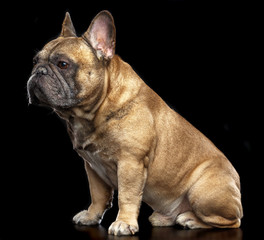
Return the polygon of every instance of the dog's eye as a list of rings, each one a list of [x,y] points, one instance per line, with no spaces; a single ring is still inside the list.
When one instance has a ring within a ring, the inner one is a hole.
[[[63,61],[59,61],[57,65],[60,69],[67,69],[69,65],[68,63]]]

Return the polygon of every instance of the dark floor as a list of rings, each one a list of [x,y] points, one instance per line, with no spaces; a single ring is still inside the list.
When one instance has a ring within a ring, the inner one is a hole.
[[[111,240],[113,239],[132,240],[136,240],[143,239],[141,240],[159,239],[163,239],[170,240],[174,239],[181,240],[186,240],[190,239],[195,240],[197,239],[206,240],[212,239],[217,240],[243,240],[243,232],[241,229],[221,230],[186,230],[178,229],[174,227],[154,228],[146,228],[142,229],[136,236],[128,237],[125,236],[121,237],[107,235],[107,231],[104,227],[100,226],[101,227],[76,227],[75,229],[80,232],[78,234],[81,240],[88,237],[92,239],[96,239],[100,240],[107,239]]]
[[[25,226],[21,229],[14,223],[10,223],[11,227],[2,237],[0,232],[0,240],[23,239],[28,239],[26,240],[35,239],[71,239],[76,240],[87,239],[102,240],[106,239],[111,240],[115,239],[124,240],[146,240],[163,239],[170,240],[174,239],[181,240],[190,240],[188,239],[197,240],[195,239],[204,240],[234,240],[251,239],[246,237],[247,233],[243,229],[216,229],[208,230],[204,229],[198,230],[184,230],[179,227],[157,227],[153,228],[149,226],[141,226],[139,233],[134,236],[122,236],[120,237],[107,234],[107,227],[101,225],[93,227],[79,226],[74,225],[69,222],[65,223],[66,224],[61,223],[57,225],[53,223],[47,223],[44,225],[30,224],[30,223],[23,225]]]
[[[89,240],[87,239],[102,240],[106,239],[111,240],[157,240],[161,239],[172,240],[172,239],[181,240],[197,239],[202,240],[239,240],[252,239],[253,235],[258,236],[258,230],[262,230],[258,227],[252,228],[250,222],[254,222],[253,221],[248,214],[242,221],[242,226],[238,229],[214,229],[186,230],[179,226],[169,227],[157,227],[153,228],[148,221],[148,217],[151,213],[151,209],[143,203],[141,208],[141,212],[139,218],[139,223],[140,231],[134,236],[122,236],[120,237],[106,234],[109,226],[115,219],[117,211],[117,203],[115,199],[113,208],[106,213],[101,225],[92,227],[75,225],[71,222],[72,214],[76,209],[63,209],[58,206],[56,211],[56,199],[53,204],[49,204],[50,208],[44,206],[42,201],[43,208],[41,208],[41,204],[38,209],[33,205],[30,209],[28,204],[21,209],[17,208],[17,210],[14,208],[6,211],[6,215],[1,215],[0,234],[0,240],[27,239],[27,240],[56,239]],[[60,204],[65,208],[65,204]],[[63,200],[58,197],[59,201]],[[64,202],[68,202],[66,198]],[[57,196],[54,192],[54,196]]]

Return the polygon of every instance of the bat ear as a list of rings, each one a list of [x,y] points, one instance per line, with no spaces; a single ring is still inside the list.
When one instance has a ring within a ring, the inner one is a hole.
[[[112,59],[115,53],[116,37],[116,31],[114,23],[114,20],[110,12],[109,12],[105,10],[99,13],[93,20],[90,25],[88,29],[83,35],[84,39],[89,42],[94,49],[95,49],[97,56],[99,59],[103,58],[107,60]]]
[[[62,26],[62,28],[60,36],[63,37],[76,37],[76,34],[75,29],[72,22],[70,15],[68,12],[66,12],[64,20]]]

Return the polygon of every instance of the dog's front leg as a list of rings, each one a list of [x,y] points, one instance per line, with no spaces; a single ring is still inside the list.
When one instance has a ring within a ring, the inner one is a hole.
[[[92,202],[88,209],[89,210],[84,210],[74,216],[73,220],[76,224],[85,225],[95,225],[100,224],[104,215],[105,211],[112,206],[113,193],[113,189],[104,182],[90,166],[86,161],[85,163],[85,167],[89,182],[90,193]]]
[[[143,161],[140,161],[134,157],[126,157],[125,161],[123,159],[118,162],[118,200],[119,210],[118,215],[116,219],[109,228],[109,234],[120,235],[132,235],[136,233],[139,229],[137,220],[141,203],[143,192],[143,190],[147,176],[147,170],[144,166]]]

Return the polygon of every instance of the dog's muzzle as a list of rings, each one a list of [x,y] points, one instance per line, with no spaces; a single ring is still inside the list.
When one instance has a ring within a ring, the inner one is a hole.
[[[76,93],[75,89],[72,89],[68,83],[64,79],[60,73],[52,66],[48,65],[41,65],[33,70],[32,74],[27,83],[27,91],[30,104],[39,105],[44,105],[56,108],[68,108],[74,106],[79,102],[76,98]]]

